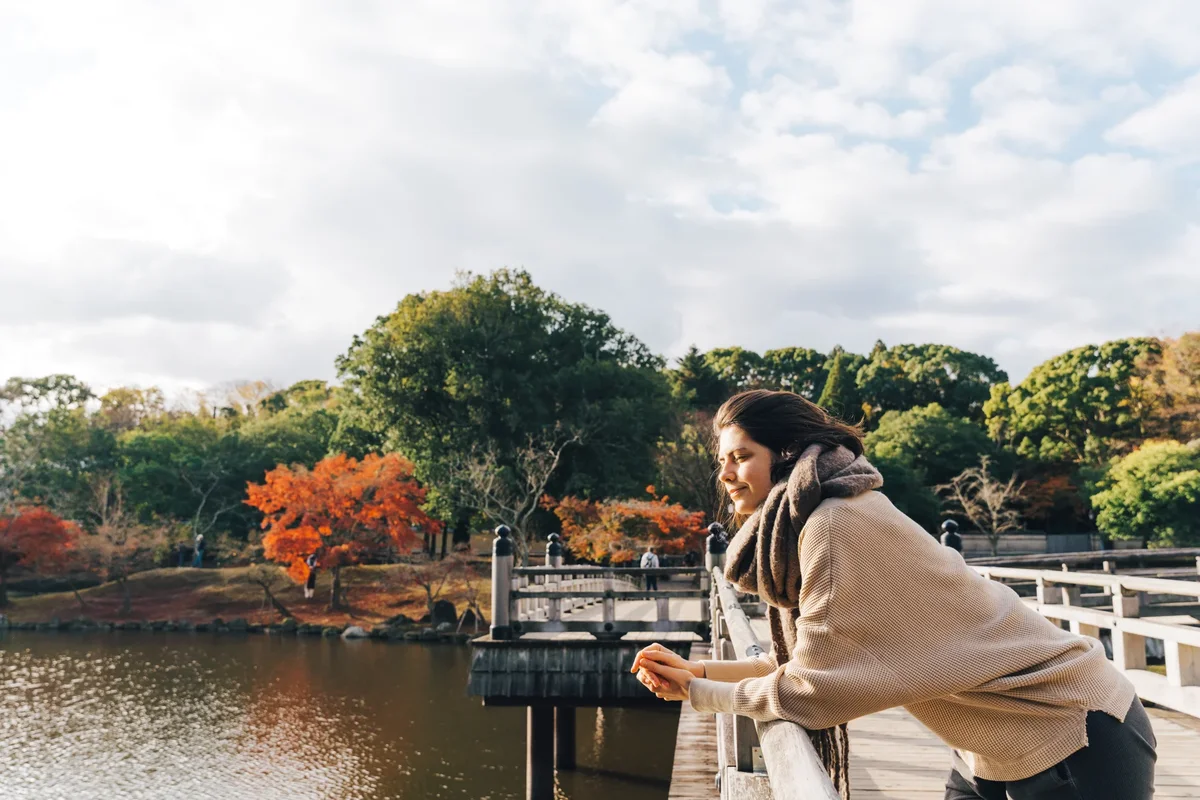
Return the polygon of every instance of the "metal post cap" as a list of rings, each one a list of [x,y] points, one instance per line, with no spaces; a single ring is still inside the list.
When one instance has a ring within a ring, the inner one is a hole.
[[[562,551],[561,538],[558,533],[551,533],[547,538],[547,544],[546,548],[547,556],[558,556],[562,555]]]
[[[957,532],[959,526],[957,522],[949,518],[942,523],[941,528],[944,532],[951,533]]]
[[[511,534],[511,529],[506,525],[501,524],[495,528],[495,534],[502,538],[508,538]]]

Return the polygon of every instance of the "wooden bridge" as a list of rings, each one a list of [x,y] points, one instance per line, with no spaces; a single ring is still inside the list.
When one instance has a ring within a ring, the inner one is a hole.
[[[574,768],[574,708],[581,706],[635,706],[662,703],[628,672],[635,652],[655,640],[691,659],[736,659],[759,653],[770,636],[759,605],[752,596],[742,597],[723,579],[724,539],[719,529],[709,536],[705,567],[646,570],[563,565],[556,536],[547,547],[546,567],[514,568],[505,530],[497,539],[493,561],[493,625],[489,636],[477,640],[468,691],[490,705],[527,705],[527,799],[553,798],[553,770]],[[1116,665],[1130,677],[1148,708],[1158,741],[1157,796],[1200,798],[1200,623],[1194,615],[1200,598],[1200,581],[1117,574],[1111,564],[1094,573],[1068,571],[1066,563],[1058,570],[986,566],[975,567],[984,576],[1011,584],[1042,615],[1078,633],[1101,638]],[[786,721],[759,722],[734,715],[697,713],[685,700],[681,706],[669,800],[801,800],[835,800],[837,796],[802,727]],[[852,798],[941,799],[950,765],[950,749],[902,709],[892,709],[850,723]],[[660,575],[663,591],[643,591],[633,581],[646,574]],[[1165,663],[1157,671],[1146,663],[1157,644]]]

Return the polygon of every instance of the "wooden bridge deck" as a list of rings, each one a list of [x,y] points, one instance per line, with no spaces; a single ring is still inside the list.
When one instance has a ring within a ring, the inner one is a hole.
[[[950,768],[950,751],[927,728],[902,709],[893,709],[851,722],[851,795],[857,800],[939,800],[944,796],[944,784]],[[1165,798],[1200,798],[1200,719],[1157,708],[1149,711],[1158,742],[1159,753],[1156,774],[1156,795]],[[718,797],[713,779],[716,760],[716,729],[713,716],[698,713],[683,703],[675,759],[675,770],[668,796],[670,800],[710,800]],[[656,611],[653,601],[618,603],[618,618],[654,620]],[[670,601],[671,619],[700,619],[699,599]],[[693,634],[627,633],[628,640],[696,639]],[[572,619],[601,619],[601,604],[574,611]],[[760,642],[770,642],[766,619],[750,620]],[[685,582],[663,581],[663,588],[686,586]],[[588,633],[544,635],[590,637]]]

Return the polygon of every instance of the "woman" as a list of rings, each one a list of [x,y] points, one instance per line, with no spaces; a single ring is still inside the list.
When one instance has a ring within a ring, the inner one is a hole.
[[[741,590],[757,594],[768,604],[772,653],[739,661],[689,661],[655,643],[639,652],[632,665],[642,682],[664,700],[687,699],[699,711],[736,713],[760,720],[787,719],[806,727],[843,797],[849,796],[847,721],[902,705],[955,751],[945,796],[949,800],[1148,798],[1153,794],[1155,737],[1131,683],[1107,661],[1099,641],[1065,632],[1025,605],[1010,588],[982,577],[879,494],[882,477],[864,457],[861,430],[833,419],[819,407],[791,392],[750,391],[727,400],[714,419],[720,481],[741,524],[727,550],[725,576]]]

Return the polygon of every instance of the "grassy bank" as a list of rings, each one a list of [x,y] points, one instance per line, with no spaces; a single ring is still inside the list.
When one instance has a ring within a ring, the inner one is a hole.
[[[112,582],[79,591],[80,600],[70,591],[13,599],[0,611],[14,622],[41,622],[82,617],[101,622],[168,620],[206,623],[218,617],[225,619],[243,618],[252,623],[267,624],[280,621],[281,615],[266,602],[262,587],[251,580],[250,567],[211,569],[173,568],[148,571],[130,577],[131,612],[121,614],[125,594],[118,583]],[[319,571],[315,597],[305,600],[302,587],[283,577],[277,581],[271,592],[299,623],[372,626],[402,613],[417,621],[428,612],[423,588],[405,581],[402,567],[395,565],[344,567],[341,574],[349,609],[337,612],[328,610],[332,578],[327,570]],[[462,575],[451,577],[440,597],[454,603],[460,614],[466,609]],[[472,578],[485,616],[490,619],[490,580],[487,574]]]

